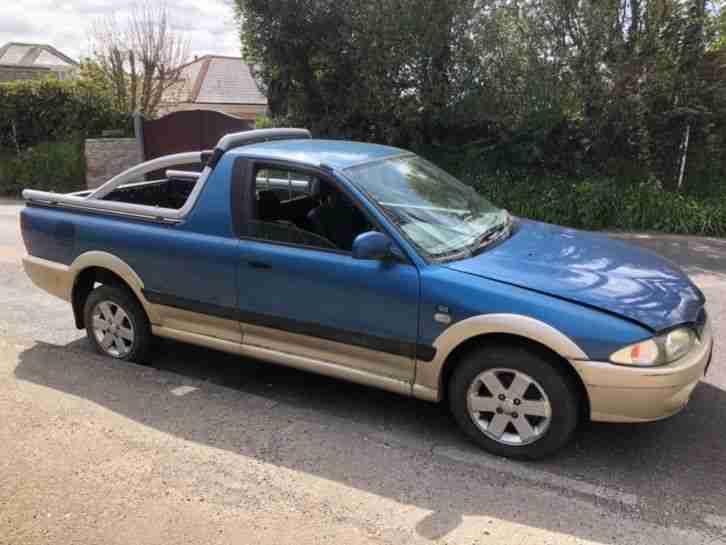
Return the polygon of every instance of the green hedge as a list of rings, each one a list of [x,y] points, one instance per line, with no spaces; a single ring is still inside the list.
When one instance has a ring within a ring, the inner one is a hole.
[[[67,142],[50,142],[24,149],[20,154],[4,151],[0,155],[0,195],[9,196],[19,196],[23,188],[29,188],[62,192],[68,192],[85,189],[85,167],[84,169],[82,143],[77,140]]]
[[[638,184],[626,183],[606,178],[593,178],[578,180],[554,177],[514,176],[506,175],[484,175],[465,177],[480,193],[499,206],[506,208],[516,215],[538,220],[583,229],[598,230],[657,231],[672,233],[712,236],[726,236],[726,194],[719,198],[701,199],[679,193],[663,191],[655,184],[648,183]]]
[[[21,81],[0,83],[0,194],[16,196],[26,187],[67,192],[84,188],[85,169],[82,144],[84,138],[101,136],[104,130],[119,129],[129,133],[131,128],[130,118],[114,109],[109,96],[91,81],[61,81],[53,79],[45,80]]]
[[[127,116],[113,109],[109,96],[92,83],[84,80],[74,81],[61,81],[52,79],[40,80],[8,82],[0,84],[0,148],[17,150],[45,142],[63,140],[69,138],[79,139],[98,136],[105,130],[112,129],[130,130],[130,121]]]

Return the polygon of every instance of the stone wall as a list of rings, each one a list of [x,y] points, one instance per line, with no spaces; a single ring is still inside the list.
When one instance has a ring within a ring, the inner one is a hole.
[[[95,188],[103,184],[114,176],[143,161],[139,145],[135,138],[102,138],[100,139],[86,139],[85,144],[86,182],[88,188]]]

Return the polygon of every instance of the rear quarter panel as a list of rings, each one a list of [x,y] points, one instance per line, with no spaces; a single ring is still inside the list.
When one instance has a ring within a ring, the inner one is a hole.
[[[181,223],[172,224],[65,208],[56,208],[31,205],[21,211],[21,230],[28,253],[32,256],[69,266],[80,256],[87,252],[98,251],[109,253],[125,262],[141,279],[146,289],[175,294],[204,302],[234,306],[236,302],[236,275],[238,240],[232,235],[230,209],[229,165],[223,161],[210,177],[195,206]]]
[[[76,255],[75,244],[78,223],[73,214],[63,210],[36,206],[27,206],[20,212],[20,223],[23,240],[27,251],[30,255],[65,265],[70,265]]]

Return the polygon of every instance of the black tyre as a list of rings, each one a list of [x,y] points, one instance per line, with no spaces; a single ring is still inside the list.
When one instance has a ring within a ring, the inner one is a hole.
[[[118,359],[142,363],[148,354],[152,340],[152,335],[148,317],[138,301],[130,290],[118,286],[104,285],[95,289],[89,294],[84,307],[84,318],[88,337],[95,350],[104,355]]]
[[[557,362],[550,361],[530,348],[517,346],[490,346],[474,350],[465,355],[455,369],[448,386],[449,404],[455,419],[464,432],[484,449],[496,455],[521,459],[540,459],[557,451],[571,439],[579,421],[580,405],[578,390],[564,370],[560,369]]]

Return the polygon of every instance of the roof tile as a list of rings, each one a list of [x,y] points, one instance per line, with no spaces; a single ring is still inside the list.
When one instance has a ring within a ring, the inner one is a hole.
[[[17,43],[11,42],[3,45],[0,49],[0,64],[9,65],[38,67],[56,67],[71,68],[77,66],[77,62],[63,54],[52,46],[45,44],[37,44]]]
[[[252,104],[267,105],[267,100],[258,88],[251,74],[249,65],[240,58],[213,56],[206,56],[198,59],[186,66],[183,71],[184,77],[187,81],[189,102],[200,103],[233,104]]]

